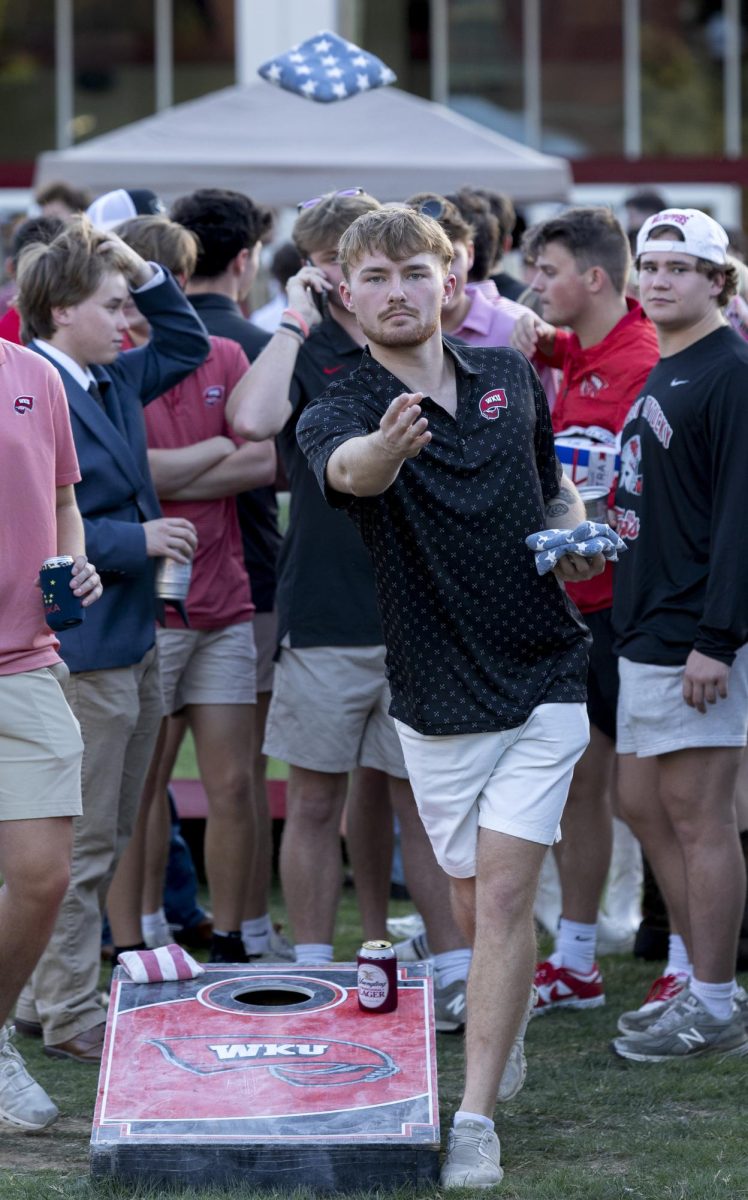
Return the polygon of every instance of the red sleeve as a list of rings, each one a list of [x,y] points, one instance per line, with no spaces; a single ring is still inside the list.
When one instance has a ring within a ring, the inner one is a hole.
[[[567,349],[571,335],[567,331],[557,328],[552,352],[549,355],[538,351],[534,358],[542,365],[546,365],[558,369],[563,369]]]

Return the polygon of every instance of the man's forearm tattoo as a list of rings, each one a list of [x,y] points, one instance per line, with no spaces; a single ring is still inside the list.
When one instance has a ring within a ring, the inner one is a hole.
[[[549,517],[556,517],[566,515],[574,504],[575,498],[574,493],[566,487],[561,486],[557,495],[546,507],[546,515]]]

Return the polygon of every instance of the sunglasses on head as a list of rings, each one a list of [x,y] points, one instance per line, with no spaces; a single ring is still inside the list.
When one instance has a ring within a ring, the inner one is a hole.
[[[430,198],[411,206],[419,214],[428,216],[437,221],[438,221],[444,216],[446,209],[446,202],[437,198]]]
[[[341,197],[352,197],[364,194],[364,189],[360,187],[355,187],[331,192],[305,201],[297,203],[297,211],[300,212],[313,207],[322,201],[332,198]]]

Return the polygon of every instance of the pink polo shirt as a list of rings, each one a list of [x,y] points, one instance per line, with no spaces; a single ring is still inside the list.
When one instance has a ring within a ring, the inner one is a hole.
[[[510,345],[513,329],[520,317],[532,312],[525,306],[501,296],[492,281],[485,281],[481,283],[465,285],[465,294],[471,298],[471,306],[461,326],[446,336],[455,336],[471,346],[505,347]],[[551,411],[556,400],[556,385],[552,369],[545,363],[533,360],[533,364],[544,387]]]
[[[0,339],[0,504],[3,514],[0,538],[0,675],[17,674],[58,663],[58,640],[45,623],[41,594],[35,583],[43,560],[57,555],[56,488],[79,482],[80,477],[65,393],[58,371],[38,354]]]

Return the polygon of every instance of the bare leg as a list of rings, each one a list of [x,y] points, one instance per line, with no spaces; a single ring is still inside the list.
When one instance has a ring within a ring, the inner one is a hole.
[[[385,938],[394,840],[392,811],[390,805],[389,776],[373,768],[360,767],[352,774],[346,804],[346,843],[353,874],[364,940]]]
[[[252,774],[252,747],[254,728],[254,706],[249,704],[188,705],[187,715],[194,736],[200,774],[208,799],[208,817],[206,825],[205,850],[206,873],[211,894],[215,929],[226,932],[240,930],[248,875],[251,868],[254,838],[254,814],[251,798]]]
[[[640,842],[661,890],[667,906],[672,931],[677,929],[690,951],[687,887],[684,858],[669,815],[663,806],[660,794],[660,771],[658,758],[638,758],[632,754],[619,755],[618,772],[618,793],[622,816],[628,823]]]
[[[748,830],[748,748],[743,751],[736,786],[736,804],[738,828],[741,832]]]
[[[615,758],[614,742],[595,727],[591,725],[589,746],[575,766],[567,802],[561,822],[562,839],[554,848],[562,889],[562,917],[569,921],[591,924],[596,922],[600,900],[610,865],[612,842],[611,784]]]
[[[348,784],[347,775],[311,771],[291,765],[288,784],[286,818],[280,854],[280,871],[284,895],[295,941],[299,943],[332,943],[342,875],[339,826]]]
[[[473,944],[466,940],[454,919],[450,898],[450,879],[437,863],[429,840],[418,812],[409,780],[389,777],[392,805],[400,823],[403,864],[406,883],[414,904],[424,919],[429,948],[434,955]]]
[[[745,903],[745,870],[738,832],[735,803],[735,787],[743,752],[740,748],[688,749],[660,756],[660,798],[672,824],[685,867],[691,959],[695,977],[703,982],[724,982],[733,979],[738,936]]]
[[[252,766],[253,781],[252,793],[255,815],[255,843],[251,869],[248,874],[243,917],[248,920],[262,917],[268,910],[272,868],[272,830],[266,783],[266,772],[267,760],[262,751],[266,719],[272,692],[258,693],[255,714],[254,750]]]
[[[0,893],[0,1029],[8,1017],[24,985],[31,975],[52,933],[59,908],[69,884],[74,821],[68,817],[4,821],[0,827],[0,873],[4,881]]]
[[[182,714],[167,718],[165,739],[159,761],[154,800],[150,807],[146,836],[142,907],[142,913],[156,913],[163,904],[164,885],[169,853],[171,821],[167,790],[187,727],[187,720]]]
[[[461,1109],[491,1117],[495,1109],[498,1086],[513,1042],[525,1012],[534,971],[536,950],[532,909],[540,868],[547,847],[482,828],[479,832],[477,879],[452,879],[455,913],[466,937],[475,928],[472,966],[467,980],[466,1081]]]

